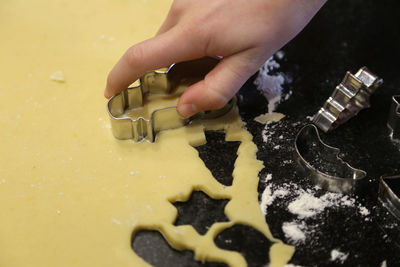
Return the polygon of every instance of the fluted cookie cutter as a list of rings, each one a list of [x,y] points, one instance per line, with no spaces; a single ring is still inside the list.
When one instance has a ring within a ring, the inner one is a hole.
[[[365,67],[363,67],[354,75],[349,72],[347,72],[343,80],[335,89],[332,94],[313,118],[313,123],[325,132],[329,132],[358,114],[360,110],[370,107],[370,101],[369,103],[370,96],[384,81],[378,77]]]
[[[387,125],[390,131],[390,136],[393,141],[400,142],[400,95],[396,95],[392,97],[392,103],[390,109]]]
[[[335,192],[348,194],[354,192],[356,185],[360,183],[366,176],[366,172],[362,170],[354,168],[344,161],[339,157],[340,149],[327,145],[321,139],[317,127],[312,124],[308,124],[299,131],[295,139],[295,149],[300,163],[311,178],[314,183],[324,189]]]
[[[379,199],[388,210],[399,219],[400,219],[400,175],[389,176],[385,175],[380,177],[379,192]]]
[[[189,118],[185,119],[180,117],[175,106],[166,107],[154,110],[151,114],[149,118],[137,117],[137,119],[129,116],[127,111],[144,106],[144,96],[147,94],[153,94],[168,95],[174,92],[179,85],[190,85],[200,80],[220,62],[217,58],[207,57],[200,59],[173,64],[165,71],[151,71],[142,76],[139,80],[139,85],[132,87],[112,97],[107,103],[107,107],[111,122],[112,132],[115,138],[120,139],[132,139],[137,142],[144,139],[151,142],[155,141],[156,136],[160,131],[182,127],[190,123],[195,120],[204,120],[217,118],[229,112],[235,104],[235,97],[222,108],[218,110],[200,112]]]

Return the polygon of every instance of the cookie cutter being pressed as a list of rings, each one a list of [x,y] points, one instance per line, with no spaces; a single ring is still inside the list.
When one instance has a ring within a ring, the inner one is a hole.
[[[400,142],[400,95],[396,95],[392,97],[392,103],[390,109],[387,125],[390,131],[390,136],[393,141]]]
[[[314,116],[313,121],[319,128],[325,132],[328,132],[334,129],[356,115],[357,115],[360,110],[370,107],[370,101],[369,103],[370,96],[384,81],[374,74],[366,67],[363,67],[354,75],[349,72],[347,72],[343,80],[335,89],[332,94],[318,112]]]
[[[362,170],[354,168],[342,160],[339,156],[340,149],[325,144],[321,139],[317,127],[312,124],[308,124],[299,131],[295,139],[295,150],[298,156],[298,159],[303,167],[314,183],[324,189],[335,192],[348,194],[354,192],[356,188],[366,176],[366,172]],[[316,165],[323,166],[317,169]]]
[[[379,199],[388,210],[395,216],[399,219],[400,219],[400,175],[388,176],[389,175],[384,175],[380,177],[379,192]]]
[[[126,115],[126,111],[144,106],[144,95],[151,94],[170,95],[180,85],[190,85],[200,80],[219,63],[218,58],[206,57],[200,59],[173,64],[165,71],[151,71],[142,76],[139,80],[139,85],[130,88],[112,97],[108,102],[107,107],[110,118],[113,135],[118,139],[132,139],[137,142],[145,139],[154,143],[157,133],[160,131],[182,127],[190,123],[194,120],[204,120],[217,118],[229,112],[235,104],[235,97],[222,108],[217,110],[200,112],[189,118],[185,119],[180,117],[175,106],[171,106],[157,109],[152,112],[148,120],[142,117],[132,118]]]

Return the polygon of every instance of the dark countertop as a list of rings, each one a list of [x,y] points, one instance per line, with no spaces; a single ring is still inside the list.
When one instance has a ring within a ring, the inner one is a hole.
[[[293,95],[286,101],[280,104],[277,111],[286,114],[286,118],[276,125],[270,143],[263,143],[261,133],[264,126],[253,121],[254,115],[266,112],[266,106],[261,102],[256,110],[253,102],[260,98],[252,89],[251,80],[242,90],[245,101],[241,105],[241,114],[259,147],[258,158],[264,161],[265,167],[260,176],[272,173],[272,182],[278,184],[294,182],[304,188],[313,187],[312,183],[304,178],[296,169],[296,162],[293,149],[294,138],[298,130],[310,121],[305,117],[315,114],[348,70],[354,73],[361,67],[365,66],[384,79],[384,83],[371,98],[371,108],[362,111],[355,117],[329,134],[321,134],[321,138],[329,145],[340,148],[342,158],[353,166],[367,171],[368,184],[364,191],[356,193],[357,201],[372,212],[367,221],[352,208],[327,209],[322,216],[306,222],[311,225],[318,225],[317,229],[305,243],[297,247],[291,263],[307,266],[334,266],[339,263],[329,262],[331,249],[338,248],[350,255],[342,266],[379,266],[386,259],[388,266],[400,266],[400,223],[377,202],[378,180],[381,175],[400,173],[400,147],[391,142],[386,124],[392,95],[400,93],[400,17],[400,3],[395,1],[337,1],[328,2],[301,34],[284,47],[285,57],[279,70],[290,75],[294,79],[285,90],[293,90]],[[278,200],[268,208],[267,220],[273,235],[287,242],[282,230],[282,222],[293,219],[293,215],[287,211],[285,200]],[[273,149],[280,135],[284,135],[284,142],[278,143],[284,148],[277,151]],[[282,161],[292,159],[292,163],[282,168]],[[264,190],[266,184],[260,183],[259,194]],[[302,122],[294,127],[295,122]]]
[[[265,126],[254,121],[254,117],[267,112],[267,101],[255,88],[252,77],[241,90],[238,104],[240,112],[259,149],[257,157],[264,162],[265,167],[260,174],[259,193],[260,197],[266,186],[263,180],[267,174],[273,174],[270,182],[277,186],[287,183],[295,184],[300,188],[312,188],[313,184],[299,171],[295,158],[293,143],[295,135],[301,127],[310,122],[306,117],[315,114],[342,79],[347,70],[355,73],[361,66],[366,66],[373,72],[384,79],[384,83],[371,98],[371,108],[363,110],[354,118],[330,133],[320,135],[324,142],[341,150],[341,157],[353,166],[367,172],[367,187],[351,197],[356,198],[356,204],[364,206],[370,211],[370,215],[364,216],[357,212],[357,207],[335,208],[327,208],[318,216],[306,219],[306,223],[314,229],[303,243],[297,246],[291,263],[303,266],[380,266],[385,259],[388,266],[400,266],[400,223],[377,201],[378,183],[379,177],[383,174],[400,174],[400,145],[395,145],[388,136],[389,132],[386,125],[392,95],[400,93],[400,2],[394,1],[352,0],[354,1],[336,0],[329,1],[305,29],[304,31],[282,49],[285,53],[284,59],[279,62],[281,66],[278,70],[292,77],[292,82],[284,85],[286,91],[293,91],[292,96],[278,106],[277,112],[285,113],[286,117],[276,125],[270,135],[270,142],[263,142],[262,131]],[[223,264],[211,263],[201,264],[192,260],[192,252],[177,252],[168,247],[157,232],[142,232],[133,243],[133,249],[142,257],[155,266],[224,266]],[[239,251],[244,254],[250,266],[265,266],[267,257],[266,252],[269,244],[267,240],[247,227],[239,225],[232,229],[223,232],[215,238],[218,246]],[[296,219],[287,209],[289,197],[275,200],[274,204],[268,207],[266,219],[274,236],[290,244],[282,230],[282,223]],[[208,167],[213,169],[212,162],[219,161],[211,156],[207,164],[207,156],[224,137],[211,133],[207,136],[210,144],[198,149]],[[196,195],[189,201],[197,213],[190,215],[200,217],[203,212],[207,218],[207,211],[200,208],[204,205],[214,205],[207,197]],[[220,211],[226,203],[222,201],[215,203],[215,210],[208,223],[203,220],[193,222],[193,225],[209,225],[213,222],[227,220]],[[231,144],[225,151],[224,163],[227,167],[226,177],[219,181],[228,185],[231,181],[230,173],[232,165],[226,162],[229,156],[234,163],[236,144]],[[330,251],[335,248],[349,254],[343,264],[330,261]],[[186,210],[186,214],[190,214],[184,204],[176,203],[178,211]],[[220,175],[224,175],[224,170],[215,170]],[[275,145],[280,145],[280,149],[274,149]],[[183,218],[178,218],[183,222],[188,221]]]

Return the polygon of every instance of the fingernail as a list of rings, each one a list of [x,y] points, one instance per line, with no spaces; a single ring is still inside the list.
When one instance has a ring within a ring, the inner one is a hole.
[[[108,100],[110,98],[107,88],[104,90],[104,95]]]
[[[193,115],[198,112],[198,111],[197,107],[193,104],[184,104],[177,107],[177,108],[179,115],[183,117],[183,118],[187,118]]]

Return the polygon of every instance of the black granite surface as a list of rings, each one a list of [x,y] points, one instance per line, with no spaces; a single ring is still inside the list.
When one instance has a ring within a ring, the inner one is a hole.
[[[208,131],[204,134],[206,135],[207,144],[196,147],[200,157],[211,172],[214,178],[219,182],[224,185],[228,186],[232,185],[233,178],[232,174],[234,169],[234,164],[237,157],[236,153],[239,146],[241,142],[225,142],[225,134],[222,132],[216,132]]]
[[[307,116],[314,115],[348,71],[355,73],[363,65],[384,79],[384,84],[371,98],[371,108],[362,111],[355,117],[329,134],[321,134],[321,138],[328,144],[341,150],[341,157],[353,166],[367,172],[366,187],[352,196],[356,201],[356,206],[327,208],[318,216],[304,219],[305,223],[313,230],[302,244],[296,246],[296,251],[290,263],[303,266],[380,266],[385,259],[388,266],[400,266],[400,222],[380,204],[377,197],[379,177],[384,174],[400,174],[400,146],[393,143],[390,139],[386,124],[392,95],[400,93],[400,2],[392,0],[377,1],[371,0],[330,0],[304,30],[304,31],[282,49],[286,56],[280,61],[279,71],[291,78],[291,82],[285,84],[285,92],[293,91],[289,99],[280,104],[277,111],[287,115],[282,121],[268,126],[269,142],[264,142],[262,132],[265,126],[254,121],[254,117],[266,112],[268,101],[255,89],[253,76],[239,92],[238,102],[240,113],[259,150],[257,157],[264,162],[265,167],[260,174],[260,181],[258,189],[260,197],[266,186],[263,181],[268,173],[273,175],[270,182],[277,186],[289,183],[304,189],[312,189],[314,186],[298,167],[293,145],[295,135],[301,127],[309,123]],[[250,266],[265,266],[268,261],[268,242],[254,230],[246,226],[237,225],[221,233],[216,238],[216,244],[221,247],[242,252]],[[150,234],[140,233],[139,240],[147,244],[145,254],[151,255],[144,259],[155,266],[203,266],[192,260],[190,252],[183,252],[187,256],[177,257],[167,261],[169,255],[182,255],[166,244],[156,231]],[[275,200],[274,204],[268,207],[266,219],[274,236],[289,244],[293,241],[287,239],[282,230],[282,223],[297,219],[287,208],[294,196],[290,195]],[[219,159],[201,152],[203,161],[214,163],[207,165],[212,173],[217,175],[222,183],[229,185],[232,178],[228,171],[218,170]],[[330,261],[332,248],[349,254],[343,263]],[[223,166],[237,158],[229,149],[223,151],[224,155],[220,162]],[[203,147],[204,151],[211,151],[220,137],[216,136],[209,141],[209,147]],[[371,212],[368,216],[361,215],[358,211],[360,204]],[[163,253],[155,253],[161,245]],[[324,190],[317,190],[317,194],[325,194]],[[214,263],[205,263],[204,266],[215,266]],[[209,217],[209,221],[214,222],[215,218]],[[132,245],[135,251],[135,242],[135,238]]]
[[[150,230],[143,230],[136,233],[134,241],[132,243],[132,248],[140,257],[153,266],[164,266],[185,267],[189,266],[194,267],[227,267],[227,265],[222,263],[210,263],[212,262],[202,263],[194,260],[194,253],[190,251],[178,251],[171,248],[162,235],[158,231]]]
[[[221,222],[228,222],[229,220],[226,216],[224,212],[225,207],[229,200],[227,199],[213,199],[204,193],[200,191],[194,191],[191,195],[188,201],[184,202],[173,202],[174,206],[178,209],[178,217],[174,224],[178,226],[181,225],[192,225],[198,233],[202,235],[206,234],[208,230],[214,223]]]

